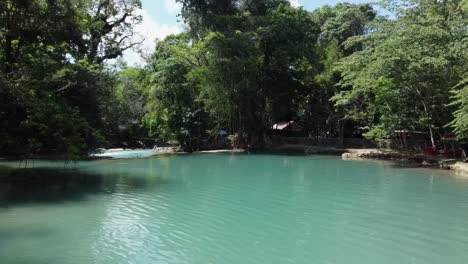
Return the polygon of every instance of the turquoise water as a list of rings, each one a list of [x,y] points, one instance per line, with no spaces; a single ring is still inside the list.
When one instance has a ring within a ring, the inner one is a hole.
[[[121,151],[106,152],[104,153],[99,154],[95,154],[92,156],[101,157],[107,157],[124,159],[133,158],[143,158],[153,156],[157,154],[157,153],[152,150],[123,150]]]
[[[41,169],[4,172],[0,180],[0,263],[48,263],[307,263],[468,263],[468,181],[448,175],[440,171],[398,167],[388,163],[368,161],[343,161],[337,158],[324,156],[306,156],[208,154],[210,155],[164,156],[141,159],[82,162],[75,164],[36,162],[27,164]]]

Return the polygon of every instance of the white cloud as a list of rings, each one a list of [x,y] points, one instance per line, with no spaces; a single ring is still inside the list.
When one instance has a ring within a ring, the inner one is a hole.
[[[299,0],[289,0],[290,4],[294,7],[298,7],[302,6],[299,2]]]
[[[181,3],[176,2],[176,0],[164,0],[165,7],[168,12],[168,13],[175,14],[176,14],[180,11],[182,7]]]
[[[155,47],[155,41],[158,39],[163,39],[167,36],[172,34],[176,34],[182,32],[181,26],[173,25],[162,24],[155,20],[150,16],[146,10],[138,10],[137,14],[142,16],[142,23],[134,27],[134,31],[136,34],[135,40],[145,39],[139,48],[137,49],[143,51],[143,53],[150,53],[154,51]],[[123,53],[123,58],[129,65],[134,66],[140,65],[144,64],[144,60],[139,53],[135,50],[128,50]]]
[[[136,13],[142,16],[142,23],[134,27],[135,36],[134,39],[136,41],[144,39],[143,43],[139,47],[125,51],[122,58],[131,66],[143,65],[145,62],[141,55],[141,50],[143,54],[148,54],[154,51],[157,39],[160,40],[171,34],[176,34],[182,32],[183,25],[175,25],[163,24],[157,21],[144,9],[140,9]],[[176,14],[181,11],[181,4],[173,0],[164,0],[164,5],[167,13]],[[302,6],[298,0],[288,0],[294,8]]]

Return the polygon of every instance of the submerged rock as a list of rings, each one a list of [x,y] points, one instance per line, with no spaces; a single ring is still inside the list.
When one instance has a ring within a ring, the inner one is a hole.
[[[454,171],[460,174],[464,175],[468,177],[468,163],[464,162],[455,162],[455,163],[450,165],[449,168]]]
[[[438,163],[440,168],[446,169],[450,169],[450,167],[456,163],[457,163],[457,160],[455,159],[443,159],[445,160],[440,160]]]
[[[347,160],[373,159],[390,160],[398,160],[408,158],[402,153],[391,151],[387,151],[376,149],[350,149],[349,152],[343,153],[342,155],[342,159]]]

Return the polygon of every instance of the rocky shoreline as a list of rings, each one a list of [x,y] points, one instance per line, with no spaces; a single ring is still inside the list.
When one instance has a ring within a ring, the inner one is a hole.
[[[406,161],[415,162],[423,166],[428,167],[432,167],[451,170],[457,173],[468,177],[468,163],[459,160],[453,159],[447,159],[442,157],[436,156],[427,156],[422,154],[408,153],[387,150],[375,149],[350,149],[349,151],[342,154],[342,160],[364,160],[368,159],[383,160],[389,160]]]
[[[448,159],[438,156],[431,156],[415,153],[375,148],[342,148],[326,147],[292,144],[282,144],[284,145],[276,146],[270,150],[274,153],[288,154],[317,155],[328,155],[341,156],[343,160],[377,160],[400,161],[406,161],[416,163],[423,167],[428,167],[451,170],[468,178],[468,163],[458,160],[452,159]]]
[[[459,162],[459,161],[449,166],[449,169],[456,172],[456,173],[461,174],[468,177],[468,163],[466,162]]]

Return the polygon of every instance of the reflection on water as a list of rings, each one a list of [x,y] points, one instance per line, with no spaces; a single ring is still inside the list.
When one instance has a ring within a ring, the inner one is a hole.
[[[127,189],[143,189],[169,182],[169,179],[164,179],[157,177],[150,178],[132,175],[127,172],[122,172],[114,174],[93,172],[94,171],[83,171],[72,167],[68,169],[52,168],[17,168],[15,169],[0,167],[0,206],[14,206],[19,204],[32,203],[55,203],[69,201],[77,201],[85,199],[89,195],[93,194],[114,193],[123,187]]]
[[[18,163],[3,162],[9,169],[0,170],[0,263],[42,263],[53,264],[72,263],[311,263],[425,263],[468,263],[468,182],[444,175],[440,171],[396,166],[386,162],[345,161],[332,157],[314,156],[252,155],[217,155],[160,156],[146,159],[112,160],[73,163],[36,161],[26,169],[18,169]]]
[[[158,154],[158,153],[152,150],[130,150],[114,151],[106,152],[98,154],[94,154],[91,156],[100,157],[107,157],[121,159],[141,158],[150,157]]]

